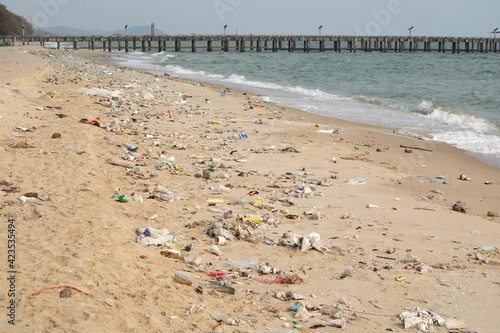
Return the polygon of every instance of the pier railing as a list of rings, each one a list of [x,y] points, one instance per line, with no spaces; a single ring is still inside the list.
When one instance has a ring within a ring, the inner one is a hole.
[[[500,52],[500,38],[462,37],[433,37],[417,36],[413,37],[401,36],[350,36],[332,35],[318,36],[304,35],[300,36],[284,35],[186,35],[135,36],[113,35],[111,36],[52,36],[0,37],[0,42],[7,43],[11,45],[38,43],[43,46],[51,42],[51,47],[109,51],[116,50],[128,52],[129,50],[156,51],[172,50],[178,52],[184,50],[195,52],[199,50],[228,52],[233,51],[244,52],[248,50],[257,52],[268,51],[272,52],[285,51],[291,52],[300,51],[306,52],[315,51],[323,52],[327,51],[368,52],[376,51],[387,52],[414,52],[418,51],[429,52],[433,51],[458,53],[463,52],[496,52]]]

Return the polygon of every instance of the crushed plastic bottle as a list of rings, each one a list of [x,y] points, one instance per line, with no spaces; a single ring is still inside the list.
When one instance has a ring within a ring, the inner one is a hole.
[[[216,310],[213,310],[211,314],[212,318],[219,322],[223,322],[228,325],[236,325],[236,321],[228,315]]]
[[[193,285],[192,284],[192,280],[186,276],[180,273],[176,273],[174,276],[174,280],[175,282],[189,286]]]

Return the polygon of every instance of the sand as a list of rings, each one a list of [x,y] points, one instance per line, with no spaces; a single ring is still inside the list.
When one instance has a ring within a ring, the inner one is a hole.
[[[0,300],[3,310],[0,332],[248,332],[267,329],[336,332],[342,329],[331,326],[331,319],[345,318],[345,332],[405,332],[399,313],[415,308],[432,311],[463,331],[494,332],[500,325],[500,253],[496,250],[478,252],[477,247],[500,247],[500,218],[486,214],[500,212],[500,171],[450,146],[394,133],[394,129],[347,122],[262,102],[262,97],[171,77],[153,75],[111,65],[105,53],[46,49],[31,46],[0,48],[0,117],[1,245],[3,256]],[[217,281],[235,288],[234,295],[213,290],[195,291],[201,283],[217,282],[208,272],[230,272],[229,260],[260,263],[256,268]],[[137,227],[166,228],[178,240],[162,249],[137,245]],[[286,235],[319,236],[321,247],[300,251]],[[131,169],[113,165],[106,161],[133,155],[124,144],[138,147]],[[117,90],[115,98],[90,96],[79,89]],[[219,324],[212,316],[214,309],[232,317],[236,325]],[[7,262],[9,235],[15,234],[15,262]],[[172,278],[180,272],[193,281],[191,286],[179,284]],[[265,222],[242,223],[242,216],[264,216]],[[451,209],[458,200],[467,202],[465,214]],[[279,277],[295,278],[294,284],[267,283]],[[167,257],[160,253],[170,246],[182,252]],[[215,179],[203,179],[203,170],[212,168]],[[209,252],[212,246],[220,241],[221,256]],[[245,198],[246,204],[228,205],[234,198]],[[216,220],[228,228],[210,229]],[[265,275],[260,272],[265,265],[275,269]],[[224,239],[207,234],[207,229],[218,232]],[[292,305],[303,305],[301,311],[291,311]],[[124,194],[129,202],[114,200]],[[15,303],[14,319],[8,306]],[[446,332],[447,328],[434,326],[433,330]],[[253,205],[260,196],[264,206]],[[96,121],[101,127],[80,120]],[[207,200],[218,201],[210,207]],[[463,173],[469,180],[458,179]]]

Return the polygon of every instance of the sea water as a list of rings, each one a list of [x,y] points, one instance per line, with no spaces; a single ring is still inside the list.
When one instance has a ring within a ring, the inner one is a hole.
[[[408,52],[399,53],[391,52],[307,52],[257,52],[249,50],[245,52],[213,52],[199,51],[194,53],[185,51],[178,52],[113,52],[113,61],[120,65],[143,70],[158,74],[166,74],[268,96],[272,102],[313,113],[356,122],[388,126],[428,136],[432,140],[448,143],[466,151],[487,163],[500,168],[500,53],[468,53]]]

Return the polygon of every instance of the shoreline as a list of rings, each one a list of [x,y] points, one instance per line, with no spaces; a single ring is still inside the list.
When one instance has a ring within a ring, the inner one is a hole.
[[[0,75],[0,138],[5,148],[0,164],[4,180],[20,192],[3,192],[0,218],[16,218],[19,258],[18,294],[22,299],[17,308],[18,324],[26,331],[87,331],[104,326],[108,331],[135,332],[168,329],[173,332],[210,332],[219,324],[224,332],[296,328],[304,332],[315,332],[312,325],[323,325],[332,331],[330,320],[338,317],[346,319],[345,332],[391,329],[395,332],[405,332],[397,315],[409,308],[427,309],[477,331],[491,331],[500,325],[495,315],[500,299],[498,293],[499,250],[478,253],[477,247],[500,246],[500,217],[487,216],[487,211],[500,212],[500,171],[447,144],[394,134],[393,128],[349,122],[255,100],[248,93],[179,78],[159,76],[101,62],[103,55],[88,51],[53,50],[36,47],[0,48],[3,71]],[[217,280],[207,276],[207,272],[227,272],[231,261],[254,259],[304,280],[299,284],[268,284],[277,274],[262,275],[258,268],[245,275]],[[160,255],[161,250],[137,244],[135,230],[142,227],[165,228],[176,236],[175,250],[189,243],[193,247],[179,257]],[[286,233],[306,236],[316,232],[321,238],[321,252],[277,245]],[[212,291],[201,294],[195,290],[200,283],[223,282],[236,289],[234,295]],[[58,290],[31,296],[36,290],[59,285],[70,285],[93,296],[74,292],[70,298],[61,298]],[[234,318],[238,327],[216,323],[211,314],[216,309]],[[118,90],[115,98],[84,95],[79,89]],[[261,217],[265,222],[238,225],[238,236],[229,236],[241,216]],[[226,226],[223,236],[215,237],[205,232],[216,220]],[[124,156],[135,166],[127,169],[105,162]],[[173,282],[174,273],[182,273],[193,281],[192,287]],[[42,200],[20,202],[19,195],[36,191]],[[453,212],[451,206],[459,200],[467,201],[466,213]],[[265,204],[255,205],[257,197],[248,194],[256,190]],[[216,178],[203,179],[205,169],[211,169]],[[304,299],[286,300],[286,293],[301,295]],[[99,122],[100,127],[80,122],[83,118]],[[215,243],[223,253],[219,256],[210,252]],[[305,308],[298,313],[289,309],[296,304]],[[127,195],[128,202],[117,202],[118,195]],[[247,204],[228,204],[244,197]],[[127,149],[125,144],[138,147],[136,154]],[[252,105],[265,105],[244,111],[250,101]],[[33,148],[16,146],[21,140]],[[300,193],[307,186],[313,194]],[[463,173],[470,181],[457,179]],[[319,131],[338,130],[338,134]],[[5,292],[0,299],[8,303]],[[7,280],[0,287],[6,290]]]
[[[495,157],[497,156],[471,151],[457,147],[451,143],[436,140],[432,137],[433,135],[424,131],[412,130],[416,135],[421,135],[425,137],[429,137],[431,141],[446,143],[462,151],[466,154],[474,157],[481,161],[481,162],[500,169],[500,157]],[[240,88],[241,84],[231,83],[223,86],[223,82],[217,83],[206,82],[201,79],[185,78],[180,74],[173,77],[189,80],[200,83],[209,84],[213,84],[216,86],[225,87],[227,86],[235,89],[239,91],[246,91]],[[124,66],[120,64],[120,60],[116,58],[116,56],[121,57],[122,56],[126,58],[126,53],[122,53],[118,52],[113,56],[109,54],[105,54],[102,60],[107,63],[119,66]],[[271,88],[268,93],[264,91],[268,88],[258,88],[254,87],[252,94],[263,96],[268,95],[273,95]],[[404,126],[397,127],[383,124],[361,123],[369,125],[385,127],[389,127],[399,131],[403,130]],[[163,74],[161,70],[154,70],[148,71],[137,67],[136,70],[140,70],[146,72],[157,75],[161,75]],[[351,120],[335,117],[337,116],[326,116],[333,119],[341,119],[350,122],[356,123],[356,120]],[[290,108],[295,108],[292,106],[281,103],[275,103]],[[316,114],[316,113],[301,109],[302,112]],[[282,95],[279,99],[285,99]],[[247,87],[252,91],[251,87]]]

